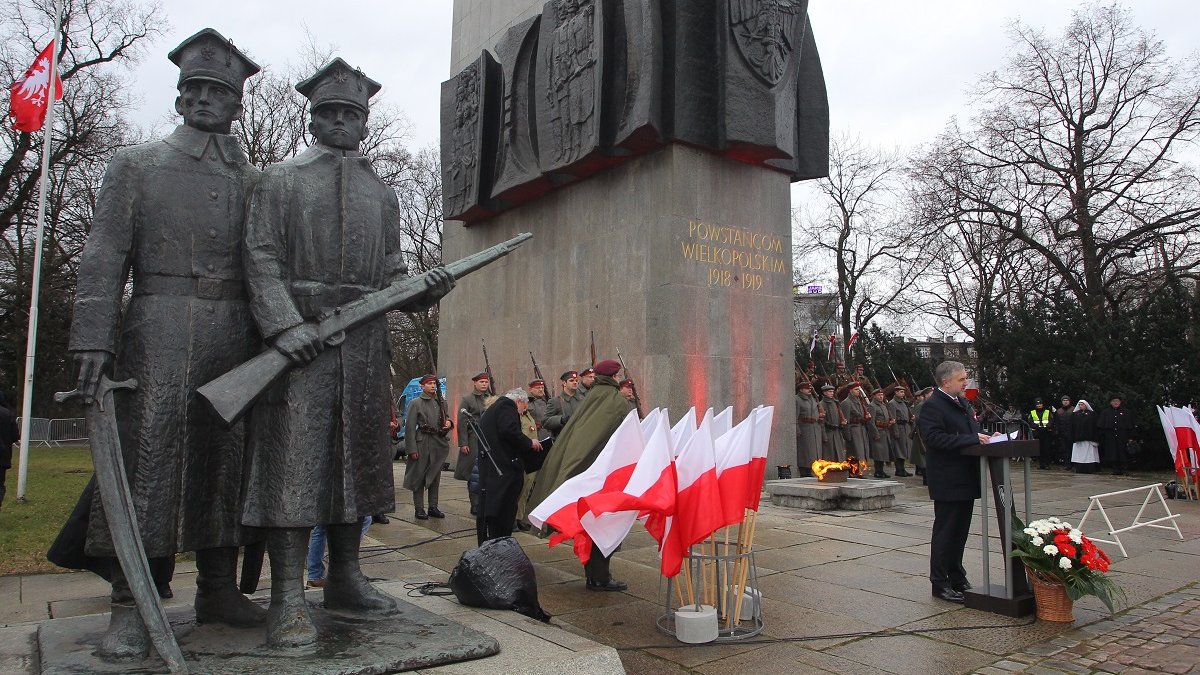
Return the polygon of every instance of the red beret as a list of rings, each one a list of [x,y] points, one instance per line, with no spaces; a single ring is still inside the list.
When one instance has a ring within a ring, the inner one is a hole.
[[[475,376],[470,379],[473,381],[478,381],[484,379],[490,379],[487,372],[481,372]]]
[[[433,375],[425,375],[420,379],[419,384],[423,386],[425,384],[432,381],[435,382],[439,379]]]
[[[528,383],[528,387],[532,388],[538,386],[545,386],[544,380],[540,379],[536,379]]]
[[[615,376],[621,367],[618,361],[610,359],[606,359],[596,364],[594,369],[597,374],[611,377]]]

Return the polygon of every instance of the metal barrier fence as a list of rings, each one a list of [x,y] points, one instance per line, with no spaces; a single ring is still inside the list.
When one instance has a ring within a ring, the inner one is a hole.
[[[79,443],[86,442],[89,437],[85,418],[56,419],[40,418],[30,418],[29,445],[32,447],[42,445],[49,447],[58,446],[64,443]],[[22,423],[18,417],[17,422],[18,428]]]

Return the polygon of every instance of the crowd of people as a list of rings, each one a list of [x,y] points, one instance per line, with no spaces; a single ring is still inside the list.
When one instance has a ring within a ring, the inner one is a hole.
[[[1048,469],[1058,466],[1079,473],[1097,473],[1103,465],[1115,475],[1123,475],[1128,467],[1131,452],[1136,436],[1135,415],[1124,407],[1121,394],[1112,394],[1105,408],[1097,410],[1086,400],[1072,401],[1072,397],[1064,395],[1056,408],[1049,408],[1042,398],[1035,399],[1033,407],[1023,415],[1011,403],[1002,414],[987,405],[980,414],[981,425],[985,430],[1019,434],[1019,437],[1035,439],[1039,442],[1039,468]]]
[[[853,372],[848,372],[844,363],[838,363],[834,374],[827,377],[814,374],[815,363],[810,362],[805,370],[798,373],[796,393],[796,477],[812,476],[812,464],[818,460],[837,462],[869,461],[873,463],[875,478],[890,478],[886,467],[893,466],[897,477],[920,476],[924,479],[925,469],[923,446],[914,426],[921,404],[932,388],[912,393],[906,383],[897,381],[885,386],[873,383],[865,373],[864,364],[858,364]],[[915,472],[910,473],[905,466],[911,462]]]
[[[798,372],[796,394],[796,477],[811,476],[814,461],[871,461],[875,478],[890,478],[886,468],[893,463],[895,477],[910,477],[905,464],[911,462],[915,474],[925,479],[925,446],[916,428],[917,416],[934,387],[913,391],[903,379],[883,386],[866,375],[863,363],[850,372],[842,362],[831,376],[816,375],[811,361],[806,369]],[[999,432],[1039,441],[1039,468],[1048,469],[1058,466],[1080,473],[1096,473],[1103,465],[1115,475],[1124,475],[1136,437],[1135,416],[1123,406],[1122,396],[1114,393],[1105,408],[1097,410],[1087,401],[1063,396],[1059,407],[1050,409],[1040,397],[1029,411],[1021,413],[1013,403],[1002,411],[979,398],[970,402],[981,429],[988,433]]]

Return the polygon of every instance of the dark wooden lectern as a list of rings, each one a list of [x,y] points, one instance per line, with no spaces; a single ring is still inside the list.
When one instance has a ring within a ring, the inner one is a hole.
[[[983,588],[965,592],[965,606],[1011,617],[1021,617],[1035,614],[1034,599],[1023,568],[1018,561],[1007,555],[1011,550],[1013,516],[1015,512],[1009,458],[1021,458],[1023,467],[1024,523],[1031,521],[1031,459],[1039,455],[1039,442],[1035,440],[1010,440],[972,446],[962,449],[962,454],[980,457],[981,485],[987,485],[989,472],[1003,552],[1005,556],[1005,578],[1003,586],[991,584],[988,538],[989,497],[987,489],[981,492]]]

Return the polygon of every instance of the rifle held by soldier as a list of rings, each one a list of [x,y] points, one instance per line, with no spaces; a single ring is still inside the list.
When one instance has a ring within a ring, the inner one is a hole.
[[[198,393],[211,404],[216,413],[227,423],[231,424],[241,417],[267,388],[295,365],[286,355],[274,348],[269,348],[257,356],[199,388]],[[325,313],[318,321],[317,330],[324,344],[337,345],[344,339],[345,333],[403,306],[422,296],[426,290],[426,275],[401,279],[382,289],[365,295]],[[506,255],[532,237],[531,233],[523,233],[511,239],[446,265],[445,269],[457,279],[469,274]]]
[[[487,392],[489,396],[496,396],[495,379],[490,365],[490,361],[488,357],[485,340],[481,337],[482,350],[485,362],[485,371],[488,377],[488,388]]]

